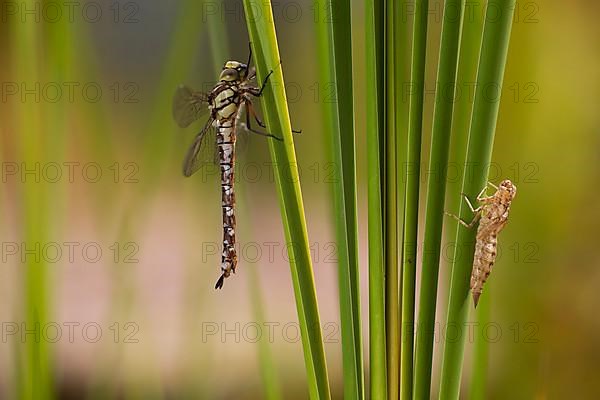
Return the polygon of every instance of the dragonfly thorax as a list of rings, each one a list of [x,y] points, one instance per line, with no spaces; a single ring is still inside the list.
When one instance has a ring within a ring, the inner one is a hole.
[[[215,118],[215,122],[220,122],[230,120],[237,112],[239,107],[240,99],[238,86],[234,84],[226,84],[221,86],[214,96],[211,107],[212,111],[216,113]]]

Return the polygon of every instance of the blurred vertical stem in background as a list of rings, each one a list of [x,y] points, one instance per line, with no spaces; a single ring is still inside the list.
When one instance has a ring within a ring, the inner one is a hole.
[[[200,32],[205,28],[202,19],[205,15],[204,10],[205,0],[184,0],[179,8],[176,27],[172,35],[164,65],[152,109],[143,137],[143,167],[145,171],[142,181],[142,189],[152,188],[156,178],[160,177],[160,173],[168,155],[173,143],[172,136],[166,133],[176,131],[176,126],[172,119],[171,113],[173,94],[178,85],[191,74],[194,63],[189,59],[189,55],[196,53],[195,49],[198,44]],[[139,193],[147,195],[144,190]]]
[[[366,64],[366,118],[368,186],[368,235],[369,271],[369,352],[370,380],[370,399],[383,399],[387,397],[385,299],[384,248],[382,214],[383,187],[382,164],[384,157],[381,152],[385,126],[385,102],[383,85],[385,81],[384,48],[385,27],[384,22],[384,5],[379,0],[365,0]]]
[[[344,384],[344,399],[364,399],[364,381],[360,308],[356,195],[356,175],[353,88],[351,4],[349,0],[318,0],[318,10],[331,17],[317,20],[320,45],[320,77],[323,82],[334,82],[336,89],[335,102],[323,104],[331,140],[330,147],[336,173],[333,186],[334,211],[338,249],[338,272]]]
[[[298,171],[286,97],[281,63],[275,30],[273,14],[270,3],[258,0],[243,0],[245,14],[257,69],[258,82],[262,82],[269,72],[273,71],[262,97],[265,113],[265,118],[268,131],[281,137],[283,141],[270,140],[269,147],[274,164],[276,183],[279,196],[282,218],[288,251],[300,327],[310,395],[311,399],[330,399],[330,393],[315,286]]]
[[[278,376],[271,352],[271,343],[269,343],[268,336],[262,335],[258,341],[258,348],[260,367],[260,371],[263,384],[264,395],[263,398],[269,400],[275,400],[282,399],[281,387],[278,380]],[[264,303],[258,278],[257,266],[254,262],[251,266],[247,262],[248,269],[250,292],[252,309],[255,321],[254,322],[262,327],[265,321],[264,314]]]
[[[44,242],[47,236],[47,216],[48,183],[36,176],[35,170],[46,160],[46,145],[50,139],[43,134],[40,100],[35,98],[40,95],[39,90],[32,89],[41,82],[40,59],[38,52],[41,47],[39,42],[41,24],[32,17],[25,20],[13,20],[11,40],[10,46],[13,52],[11,57],[14,81],[23,83],[31,93],[25,96],[17,107],[13,136],[16,140],[17,154],[24,167],[32,171],[25,175],[20,185],[21,191],[17,204],[20,204],[22,245],[29,250]],[[48,307],[50,295],[47,283],[47,264],[39,254],[29,254],[24,264],[24,322],[28,331],[37,333],[28,335],[22,348],[21,367],[19,373],[18,397],[24,399],[45,399],[53,397],[53,372],[51,366],[51,359],[47,341],[38,339],[41,327],[48,323]],[[22,7],[32,10],[36,8],[36,1],[30,0],[22,3]]]
[[[425,216],[425,225],[422,264],[421,290],[420,292],[417,336],[415,352],[414,379],[414,398],[419,399],[430,399],[436,303],[444,206],[449,147],[451,131],[458,55],[464,0],[449,0],[444,3],[442,30],[438,65],[429,168],[430,172],[435,171],[428,180]]]
[[[385,184],[384,197],[384,210],[385,274],[386,296],[385,300],[386,318],[387,374],[388,399],[397,399],[399,392],[400,325],[399,296],[398,233],[398,197],[396,123],[396,100],[395,81],[392,77],[396,77],[394,52],[395,48],[394,22],[397,17],[396,12],[400,6],[396,1],[388,0],[385,6],[385,45],[386,49],[385,58],[385,133],[385,159],[384,180]]]
[[[482,44],[477,76],[477,86],[470,129],[465,167],[469,165],[469,171],[463,174],[462,192],[473,200],[486,184],[490,165],[504,73],[515,4],[515,0],[489,0],[487,5]],[[464,254],[472,255],[474,251],[476,229],[466,229],[457,223],[454,260],[453,264],[446,326],[463,326],[466,320],[471,302],[469,300],[469,284],[472,265],[472,256],[465,257]],[[462,334],[459,340],[446,340],[444,349],[440,391],[440,399],[458,398],[459,394],[464,350],[464,338]],[[474,216],[462,201],[459,214],[461,218],[469,220]],[[490,87],[497,88],[494,94],[490,95]]]
[[[402,312],[401,325],[402,329],[401,352],[401,379],[400,398],[404,400],[412,400],[415,297],[415,289],[417,254],[420,169],[424,83],[426,56],[428,7],[428,0],[415,0],[411,65],[411,71],[408,139],[406,165],[404,178],[406,183],[404,210],[404,226],[402,261]]]

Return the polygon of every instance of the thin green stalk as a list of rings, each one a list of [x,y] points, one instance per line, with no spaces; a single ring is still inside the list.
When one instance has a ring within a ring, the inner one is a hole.
[[[469,399],[474,400],[483,400],[487,398],[486,393],[489,352],[489,344],[484,335],[476,335],[474,341],[473,361],[472,366],[472,372],[469,391]],[[487,289],[487,296],[483,296],[480,300],[477,308],[475,312],[478,326],[486,326],[490,321],[490,288]]]
[[[487,183],[488,169],[490,164],[499,106],[499,95],[491,100],[487,91],[491,87],[501,88],[502,86],[510,36],[515,0],[489,0],[487,9],[494,13],[494,17],[486,18],[485,23],[477,76],[477,87],[469,135],[466,163],[469,167],[469,174],[463,174],[462,192],[473,199]],[[472,264],[472,257],[460,257],[458,252],[465,254],[473,254],[474,250],[476,230],[457,227],[456,236],[456,250],[454,256],[448,308],[447,326],[463,326],[466,320],[470,304],[469,297],[469,280]],[[459,340],[445,341],[440,390],[440,399],[458,398],[459,394],[464,348],[464,335]],[[461,202],[460,218],[471,218],[468,208]]]
[[[386,53],[385,58],[386,72],[385,76],[386,104],[385,174],[385,204],[384,211],[385,219],[384,230],[385,234],[386,294],[386,335],[387,357],[387,379],[388,399],[397,399],[399,392],[399,359],[400,355],[399,290],[398,241],[398,214],[397,165],[396,154],[397,150],[396,141],[395,117],[396,103],[395,82],[393,78],[395,72],[394,45],[394,24],[395,10],[398,5],[393,1],[386,1]]]
[[[213,70],[216,78],[218,77],[222,69],[225,62],[229,60],[229,52],[230,48],[229,43],[229,37],[225,23],[221,18],[212,17],[207,19],[208,34],[209,38],[211,53],[213,64]]]
[[[435,171],[436,175],[431,175],[428,181],[425,217],[425,227],[422,264],[422,273],[418,320],[414,373],[414,398],[419,399],[426,399],[430,397],[436,303],[444,206],[449,146],[451,130],[458,55],[464,0],[449,0],[445,2],[437,77],[437,87],[435,99],[429,168],[429,171]]]
[[[366,78],[371,84],[366,85],[367,92],[366,113],[368,180],[368,218],[369,280],[369,335],[370,399],[383,399],[387,398],[385,315],[385,286],[382,220],[382,190],[381,161],[380,149],[383,136],[383,108],[385,103],[382,90],[384,74],[383,67],[383,49],[380,45],[383,41],[383,7],[380,1],[366,0],[365,5],[366,21],[365,25],[366,37]]]
[[[39,333],[28,335],[23,347],[22,369],[19,373],[20,382],[17,392],[20,398],[44,399],[53,397],[51,361],[47,342],[38,338],[41,327],[48,322],[48,307],[49,289],[47,284],[48,266],[40,255],[29,254],[24,264],[24,314],[21,321],[25,323],[28,330]],[[43,180],[36,182],[35,175],[31,172],[20,185],[22,218],[21,232],[23,244],[28,249],[33,249],[47,238],[48,201],[48,183]],[[14,80],[25,84],[31,89],[41,77],[39,52],[41,24],[30,19],[12,24],[11,45],[13,56],[11,57]],[[32,170],[44,162],[48,154],[44,150],[44,144],[47,140],[42,133],[42,109],[32,93],[17,108],[16,122],[15,126],[19,158],[27,168]],[[35,4],[31,0],[22,4],[29,9],[35,9]]]
[[[203,13],[204,0],[185,0],[180,6],[177,20],[181,21],[173,33],[161,76],[156,93],[153,111],[148,119],[148,124],[143,128],[146,133],[142,138],[143,142],[143,159],[144,177],[141,181],[140,195],[148,196],[148,191],[155,188],[153,177],[160,177],[160,171],[171,153],[173,141],[172,136],[166,133],[175,131],[177,127],[174,123],[170,112],[173,94],[177,86],[190,76],[194,64],[186,60],[189,54],[194,54],[200,33],[204,27],[200,20]]]
[[[269,400],[283,399],[280,385],[278,380],[278,376],[271,351],[271,345],[266,335],[263,335],[258,342],[258,349],[260,369],[264,393],[263,398]],[[247,264],[247,270],[250,280],[249,284],[250,290],[252,308],[255,321],[259,326],[263,326],[265,320],[264,315],[264,304],[258,279],[257,264]]]
[[[283,141],[270,140],[269,145],[271,156],[274,162],[274,169],[289,257],[307,373],[307,380],[311,399],[330,399],[330,392],[314,280],[312,265],[298,171],[285,92],[284,82],[275,30],[273,14],[270,3],[258,0],[243,0],[244,8],[259,81],[265,78],[269,72],[274,71],[263,94],[263,102],[268,131],[276,133]]]
[[[342,342],[344,389],[344,399],[364,399],[364,381],[360,311],[356,195],[356,178],[352,63],[351,16],[350,1],[337,1],[334,8],[332,1],[322,0],[317,3],[321,11],[329,7],[332,23],[325,20],[319,22],[320,41],[327,46],[321,49],[321,74],[323,81],[336,82],[336,102],[325,104],[328,124],[327,131],[331,133],[331,150],[338,179],[334,179],[333,192],[338,250],[338,271]]]
[[[404,212],[404,225],[402,266],[402,330],[401,353],[401,379],[400,398],[404,400],[412,400],[415,297],[415,289],[417,254],[420,168],[423,106],[423,99],[426,53],[428,8],[428,0],[416,0],[415,5],[411,67],[411,83],[409,114],[409,124],[407,154],[405,177],[406,186]]]

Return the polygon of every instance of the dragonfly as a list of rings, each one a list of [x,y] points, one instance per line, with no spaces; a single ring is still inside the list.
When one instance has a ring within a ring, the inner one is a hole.
[[[516,194],[517,187],[509,180],[505,179],[497,186],[490,182],[481,190],[476,199],[480,205],[475,209],[468,197],[463,193],[462,195],[469,208],[474,214],[473,220],[468,223],[457,216],[449,213],[445,213],[454,218],[465,227],[472,228],[479,221],[476,237],[475,251],[470,282],[470,287],[473,296],[474,306],[477,307],[478,302],[496,259],[497,251],[497,237],[499,233],[507,224],[511,204]],[[489,185],[497,191],[491,196],[484,195]]]
[[[215,285],[215,289],[221,289],[225,279],[235,272],[238,263],[235,245],[236,239],[235,199],[234,185],[235,148],[239,127],[252,133],[282,141],[283,139],[275,135],[254,129],[251,124],[252,117],[261,128],[267,128],[257,115],[253,106],[252,99],[261,97],[272,71],[265,78],[259,88],[255,85],[256,75],[255,69],[250,67],[252,55],[251,51],[246,64],[236,61],[226,61],[220,74],[219,80],[210,92],[195,91],[184,85],[179,86],[176,90],[173,101],[173,117],[178,125],[184,128],[200,118],[208,111],[209,116],[202,129],[196,136],[185,157],[183,165],[183,175],[190,178],[206,161],[216,163],[220,166],[222,219],[223,223],[223,248],[221,258],[221,274]],[[240,120],[244,113],[246,117],[245,123]]]

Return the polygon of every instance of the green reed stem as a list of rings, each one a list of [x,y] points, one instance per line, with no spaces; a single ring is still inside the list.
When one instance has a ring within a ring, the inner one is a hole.
[[[412,400],[413,372],[414,330],[416,267],[417,257],[419,194],[421,147],[423,108],[423,99],[426,53],[428,8],[428,0],[416,0],[415,5],[411,66],[408,144],[405,174],[406,189],[404,211],[404,225],[402,267],[402,311],[401,372],[400,398],[404,400]]]
[[[380,1],[366,0],[365,4],[366,62],[366,80],[372,84],[366,85],[367,94],[366,109],[368,188],[368,229],[369,269],[369,335],[370,399],[385,399],[387,395],[386,350],[385,297],[385,288],[382,207],[382,160],[385,156],[380,154],[384,133],[384,127],[385,103],[383,85],[385,73],[384,68],[384,56],[383,39],[385,30],[383,21],[384,9]]]
[[[22,353],[22,361],[17,392],[20,398],[48,399],[53,397],[53,374],[48,343],[31,335],[19,349]],[[27,21],[17,21],[11,27],[12,69],[16,81],[23,82],[31,87],[41,80],[42,72],[39,68],[40,62],[38,51],[42,46],[40,45],[41,25],[29,18]],[[15,128],[16,145],[20,160],[29,169],[47,160],[48,155],[43,145],[47,141],[42,132],[42,110],[39,102],[32,96],[23,101],[17,108]],[[48,182],[38,181],[30,174],[20,185],[22,203],[20,208],[22,220],[21,230],[23,245],[29,249],[41,244],[47,237],[48,216],[47,211],[48,191]],[[48,266],[44,259],[38,256],[28,256],[23,266],[24,274],[24,311],[19,322],[24,322],[28,330],[40,330],[48,321],[49,288],[47,284]],[[35,9],[34,1],[28,0],[21,5],[30,9]]]
[[[257,69],[257,78],[262,81],[272,69],[273,73],[263,95],[263,101],[268,131],[283,137],[283,142],[271,139],[269,148],[274,162],[275,175],[288,251],[307,372],[307,380],[311,399],[330,399],[330,393],[313,272],[296,159],[286,98],[283,75],[276,36],[273,15],[270,3],[256,0],[243,0],[245,14]]]
[[[385,85],[385,113],[386,117],[385,154],[385,168],[384,177],[385,187],[384,196],[385,200],[384,215],[385,252],[386,322],[387,371],[387,381],[388,399],[397,399],[399,391],[400,324],[399,297],[398,232],[398,196],[396,126],[396,103],[395,80],[391,78],[395,75],[394,42],[394,30],[396,2],[390,0],[386,1],[385,40],[386,51],[385,60],[386,76]]]
[[[476,400],[484,400],[487,398],[486,393],[489,353],[489,344],[484,335],[475,335],[474,344],[472,370],[469,391],[469,399]],[[486,326],[490,321],[490,290],[488,287],[487,292],[487,296],[483,296],[480,300],[477,308],[475,312],[478,326]]]

